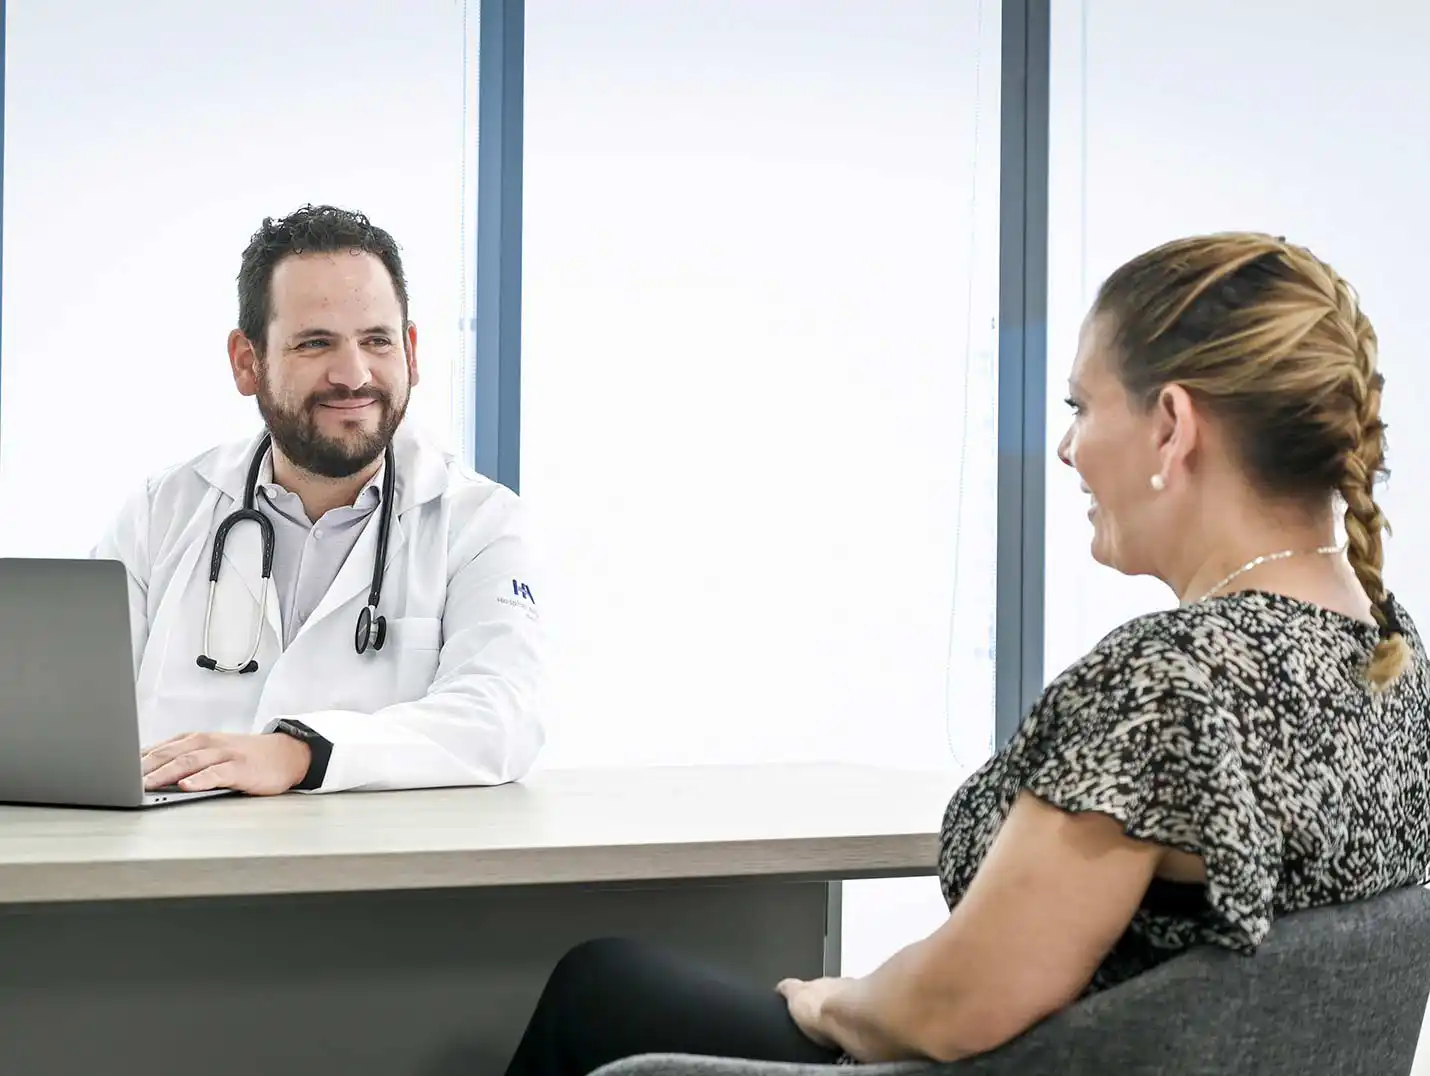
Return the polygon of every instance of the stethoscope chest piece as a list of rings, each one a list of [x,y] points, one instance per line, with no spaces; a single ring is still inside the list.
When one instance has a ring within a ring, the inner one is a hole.
[[[382,649],[386,638],[386,618],[377,614],[375,605],[367,605],[359,612],[354,639],[356,652],[360,655],[365,653],[370,648],[377,651]]]

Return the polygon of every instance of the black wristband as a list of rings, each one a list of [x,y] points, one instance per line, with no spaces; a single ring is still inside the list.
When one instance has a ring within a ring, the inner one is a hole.
[[[301,722],[288,719],[280,719],[274,729],[274,733],[282,733],[309,745],[311,757],[309,767],[302,780],[293,786],[293,790],[310,791],[321,788],[329,763],[333,746],[331,742]]]

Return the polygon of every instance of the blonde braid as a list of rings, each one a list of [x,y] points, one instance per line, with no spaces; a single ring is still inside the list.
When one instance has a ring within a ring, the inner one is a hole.
[[[1358,429],[1354,444],[1345,456],[1339,492],[1346,505],[1344,521],[1347,535],[1349,562],[1371,602],[1373,614],[1383,636],[1370,657],[1366,675],[1373,688],[1380,690],[1390,686],[1407,668],[1411,659],[1410,647],[1400,626],[1393,599],[1384,585],[1382,532],[1389,533],[1389,524],[1374,497],[1374,483],[1387,472],[1384,463],[1384,424],[1380,417],[1383,377],[1378,371],[1376,334],[1344,282],[1337,281],[1340,301],[1335,316],[1353,342],[1357,365],[1349,374],[1348,387],[1355,400]]]

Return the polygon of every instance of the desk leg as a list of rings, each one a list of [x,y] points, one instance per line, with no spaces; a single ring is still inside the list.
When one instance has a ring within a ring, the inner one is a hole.
[[[111,1076],[238,1076],[331,1073],[347,1076],[499,1076],[554,962],[572,945],[587,938],[616,935],[641,937],[737,970],[770,987],[783,975],[817,976],[829,965],[828,936],[838,940],[837,918],[827,934],[832,888],[821,882],[744,882],[595,888],[568,886],[225,900],[128,902],[10,908],[0,913],[0,1075],[67,1076],[89,1072]]]
[[[824,976],[836,977],[841,974],[842,958],[843,894],[842,883],[838,881],[826,883],[826,910],[823,964]]]

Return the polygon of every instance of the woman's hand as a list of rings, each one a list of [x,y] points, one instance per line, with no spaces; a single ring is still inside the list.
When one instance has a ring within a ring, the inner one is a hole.
[[[839,1045],[823,1027],[823,1010],[828,999],[848,987],[850,980],[839,978],[823,978],[807,981],[790,978],[782,980],[776,987],[777,992],[786,999],[791,1017],[809,1039],[819,1045],[829,1048],[839,1048]]]

